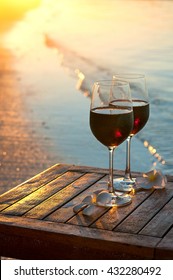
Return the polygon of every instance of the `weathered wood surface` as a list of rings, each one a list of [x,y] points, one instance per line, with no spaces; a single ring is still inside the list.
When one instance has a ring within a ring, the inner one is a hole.
[[[0,196],[0,254],[9,257],[28,259],[173,259],[173,184],[171,179],[164,190],[156,190],[140,191],[133,195],[131,204],[121,208],[108,208],[96,207],[95,215],[87,216],[83,215],[82,212],[75,214],[72,208],[81,202],[86,196],[91,194],[98,189],[102,189],[107,178],[108,170],[89,167],[84,167],[69,165],[57,164],[4,194]],[[122,175],[122,172],[116,171],[116,175]],[[138,172],[135,176],[139,176]]]

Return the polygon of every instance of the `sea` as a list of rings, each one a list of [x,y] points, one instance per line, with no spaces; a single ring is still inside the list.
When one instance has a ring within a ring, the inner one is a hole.
[[[15,55],[14,66],[18,76],[18,82],[27,105],[29,117],[40,121],[39,132],[42,137],[51,139],[53,144],[50,148],[59,162],[108,168],[108,149],[97,141],[92,134],[89,125],[90,98],[93,84],[96,80],[105,79],[111,79],[115,73],[140,73],[146,75],[150,106],[150,116],[147,124],[139,133],[132,138],[131,151],[131,171],[137,171],[146,172],[152,169],[159,169],[165,174],[173,175],[173,1],[141,0],[42,0],[38,6],[27,11],[20,20],[16,21],[11,28],[4,36],[5,45]],[[115,150],[114,157],[114,169],[125,170],[126,141]]]

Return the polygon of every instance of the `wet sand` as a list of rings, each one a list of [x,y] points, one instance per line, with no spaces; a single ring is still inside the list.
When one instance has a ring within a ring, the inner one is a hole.
[[[38,130],[45,124],[41,122],[28,117],[30,113],[22,93],[21,85],[19,85],[19,78],[13,67],[13,58],[12,54],[1,46],[0,49],[0,194],[42,171],[56,162],[56,160],[51,149],[51,140],[39,134]]]

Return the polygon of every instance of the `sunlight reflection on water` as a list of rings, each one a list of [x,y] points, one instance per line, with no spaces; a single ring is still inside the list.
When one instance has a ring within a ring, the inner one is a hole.
[[[107,167],[107,151],[92,137],[88,124],[89,99],[77,94],[79,89],[88,97],[91,90],[92,83],[96,80],[103,78],[109,78],[116,72],[135,72],[146,73],[151,105],[151,112],[150,119],[146,126],[134,139],[132,145],[133,152],[132,159],[132,169],[146,171],[153,166],[161,168],[167,173],[172,173],[173,169],[172,147],[173,137],[170,127],[172,123],[173,108],[173,38],[172,34],[173,26],[173,3],[169,1],[120,1],[116,0],[82,1],[76,0],[52,1],[44,0],[40,6],[26,15],[23,20],[15,24],[14,28],[5,37],[5,41],[9,48],[13,50],[18,58],[16,68],[20,74],[22,83],[27,88],[28,104],[34,108],[35,116],[45,120],[49,125],[49,130],[43,132],[52,136],[57,144],[57,153],[65,162],[69,162]],[[125,145],[123,144],[116,150],[116,168],[124,169]],[[32,89],[33,95],[28,94]],[[165,146],[165,133],[167,137]],[[152,156],[157,154],[160,156]]]

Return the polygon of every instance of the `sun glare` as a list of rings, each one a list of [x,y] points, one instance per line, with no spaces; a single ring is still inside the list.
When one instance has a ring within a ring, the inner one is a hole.
[[[25,1],[17,0],[6,0],[0,2],[0,20],[8,20],[15,19],[19,17],[25,12],[29,9],[31,9],[39,5],[41,1],[42,0],[23,0]]]

